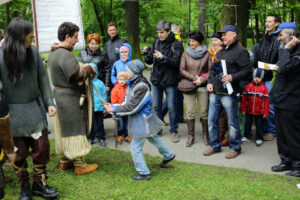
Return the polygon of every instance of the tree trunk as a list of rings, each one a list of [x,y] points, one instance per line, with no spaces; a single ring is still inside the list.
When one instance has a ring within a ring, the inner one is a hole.
[[[206,32],[205,25],[204,25],[206,21],[206,0],[198,0],[198,6],[200,13],[199,11],[198,20],[198,30],[203,34],[204,38],[204,42],[206,45]]]
[[[125,0],[125,4],[126,22],[127,38],[128,42],[132,45],[132,59],[141,59],[140,51],[140,47],[139,32],[140,34],[139,25],[139,0],[133,0],[127,1]]]
[[[294,13],[295,15],[295,21],[294,21],[296,25],[300,26],[298,25],[300,25],[300,7],[295,7]],[[299,27],[298,28],[299,31]]]
[[[260,37],[259,32],[259,18],[258,13],[256,13],[254,14],[255,20],[255,34],[256,42],[258,42]],[[252,0],[252,9],[254,10],[258,9],[256,7],[256,0]]]
[[[110,13],[109,20],[110,21],[112,21],[112,0],[110,0],[110,10],[109,15]]]
[[[5,13],[6,11],[5,20],[5,25],[4,29],[5,31],[10,21],[10,11],[9,6],[10,2],[9,2],[5,4]]]
[[[99,24],[100,28],[100,32],[103,37],[106,33],[106,30],[104,24],[104,23],[100,16],[100,12],[99,8],[97,4],[97,1],[95,0],[91,0],[91,1],[93,5],[94,10],[96,17],[97,20]]]
[[[220,22],[220,28],[222,28],[226,25],[234,25],[238,28],[239,32],[239,34],[238,38],[242,45],[245,47],[247,46],[247,27],[249,19],[249,10],[250,6],[248,2],[244,0],[226,0],[224,4],[224,6],[221,13]]]

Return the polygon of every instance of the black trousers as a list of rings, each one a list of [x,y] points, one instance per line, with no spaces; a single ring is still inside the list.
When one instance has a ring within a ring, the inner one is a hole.
[[[291,163],[293,168],[293,170],[300,170],[300,112],[298,111],[293,111],[281,109],[277,107],[275,107],[275,122],[277,135],[277,139],[278,153],[280,158],[283,163]]]
[[[263,116],[261,115],[254,115],[246,114],[245,123],[245,127],[244,136],[249,139],[251,138],[251,130],[253,121],[253,117],[254,118],[256,129],[256,140],[262,140],[263,138]]]

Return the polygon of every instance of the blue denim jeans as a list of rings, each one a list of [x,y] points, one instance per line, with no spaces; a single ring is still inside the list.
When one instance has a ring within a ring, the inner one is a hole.
[[[170,132],[171,133],[177,133],[178,126],[178,122],[176,118],[175,99],[176,94],[176,90],[177,86],[170,86],[165,88],[161,88],[163,87],[157,85],[153,85],[152,88],[153,99],[154,105],[154,109],[158,117],[162,120],[163,120],[162,110],[162,106],[163,92],[165,92],[167,104],[169,112]]]
[[[143,151],[144,144],[146,139],[152,144],[157,147],[157,148],[159,152],[163,157],[164,160],[167,160],[173,157],[175,155],[174,154],[162,141],[156,134],[155,136],[151,137],[137,137],[139,138],[134,137],[132,138],[131,145],[131,154],[133,159],[134,165],[139,174],[150,174],[150,170],[148,168],[144,158]]]
[[[264,130],[263,134],[265,134],[269,133],[273,135],[274,136],[276,136],[275,119],[275,109],[273,104],[269,104],[269,115],[267,119],[264,119]],[[268,92],[269,94],[272,88],[271,83],[271,82],[272,81],[268,81],[264,82],[264,83],[268,90]]]
[[[118,136],[123,136],[123,134],[125,138],[126,137],[128,136],[128,116],[119,116],[118,119]]]
[[[209,110],[208,115],[208,124],[210,144],[211,148],[217,150],[221,150],[221,146],[219,126],[219,115],[222,105],[228,117],[229,133],[229,149],[236,151],[241,151],[241,137],[239,123],[238,103],[238,99],[235,95],[217,94],[212,93],[210,96]]]
[[[178,123],[179,121],[179,123],[183,121],[184,121],[184,117],[183,104],[184,97],[182,92],[177,89],[179,88],[176,88],[176,95],[175,99],[176,119]],[[168,111],[168,108],[167,101],[166,99],[163,103],[162,108],[162,117],[164,118]]]

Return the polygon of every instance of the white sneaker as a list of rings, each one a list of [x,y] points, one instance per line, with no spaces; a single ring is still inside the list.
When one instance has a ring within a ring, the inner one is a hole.
[[[256,140],[256,146],[261,146],[263,142],[262,140]]]
[[[249,143],[250,141],[248,138],[244,137],[241,139],[242,144],[243,143]]]

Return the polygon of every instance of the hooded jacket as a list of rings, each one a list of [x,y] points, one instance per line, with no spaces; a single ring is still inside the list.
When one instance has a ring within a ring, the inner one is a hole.
[[[105,84],[108,88],[109,87],[111,86],[111,82],[110,77],[112,67],[115,61],[116,61],[120,58],[119,55],[119,50],[122,44],[127,42],[126,40],[119,37],[119,35],[116,35],[115,37],[107,41],[104,47],[103,53],[106,63],[105,72],[106,70],[105,79]]]
[[[262,40],[257,43],[253,48],[252,50],[254,57],[253,68],[257,68],[258,66],[258,61],[264,62],[272,64],[276,64],[278,61],[278,57],[279,45],[280,45],[277,39],[277,34],[272,34],[270,35],[266,34],[262,39]],[[269,70],[265,70],[265,74],[263,80],[264,81],[271,81],[273,77],[273,71]]]
[[[124,99],[126,94],[127,84],[124,86],[120,84],[117,82],[113,89],[112,88],[111,95],[111,103],[114,104],[119,104],[123,103]]]
[[[162,129],[163,123],[152,111],[152,99],[150,91],[151,87],[150,83],[142,75],[138,75],[127,81],[128,85],[125,99],[124,103],[119,105],[113,104],[112,107],[115,113],[119,115],[129,115],[128,120],[128,125],[129,135],[135,137],[147,137],[155,135]]]
[[[94,106],[94,112],[100,111],[104,111],[105,109],[104,104],[105,102],[103,102],[94,88],[93,88]],[[106,88],[104,84],[101,80],[96,77],[92,80],[94,86],[95,86],[101,95],[104,99],[106,101],[107,101],[107,99]],[[98,70],[95,64],[93,63],[89,63],[89,65],[93,66],[98,72]]]
[[[120,59],[114,63],[112,68],[111,75],[111,80],[112,84],[116,84],[117,81],[118,83],[117,76],[120,72],[126,72],[126,67],[125,67],[130,60],[131,62],[132,56],[132,49],[130,44],[128,43],[124,43],[119,47],[124,46],[125,46],[129,48],[129,54],[127,59],[124,64],[123,60],[121,58],[121,52],[119,52],[119,55]]]
[[[279,66],[275,80],[274,85],[270,92],[270,99],[271,103],[273,103],[275,107],[292,111],[300,111],[300,105],[299,101],[300,97],[300,44],[298,43],[292,50],[286,49],[279,49]]]
[[[268,91],[265,85],[261,82],[258,84],[251,82],[246,87],[244,91],[242,96],[241,107],[241,112],[246,112],[247,114],[256,115],[263,115],[268,116],[269,114],[269,108]]]
[[[161,52],[164,55],[163,59],[158,59],[154,58],[153,54],[145,57],[145,62],[150,65],[153,64],[150,80],[154,85],[158,85],[164,88],[170,86],[177,86],[179,79],[179,68],[181,56],[184,50],[183,45],[179,41],[175,39],[173,32],[171,32],[166,40],[162,41],[158,39],[155,40],[152,46],[153,53],[156,50]]]

